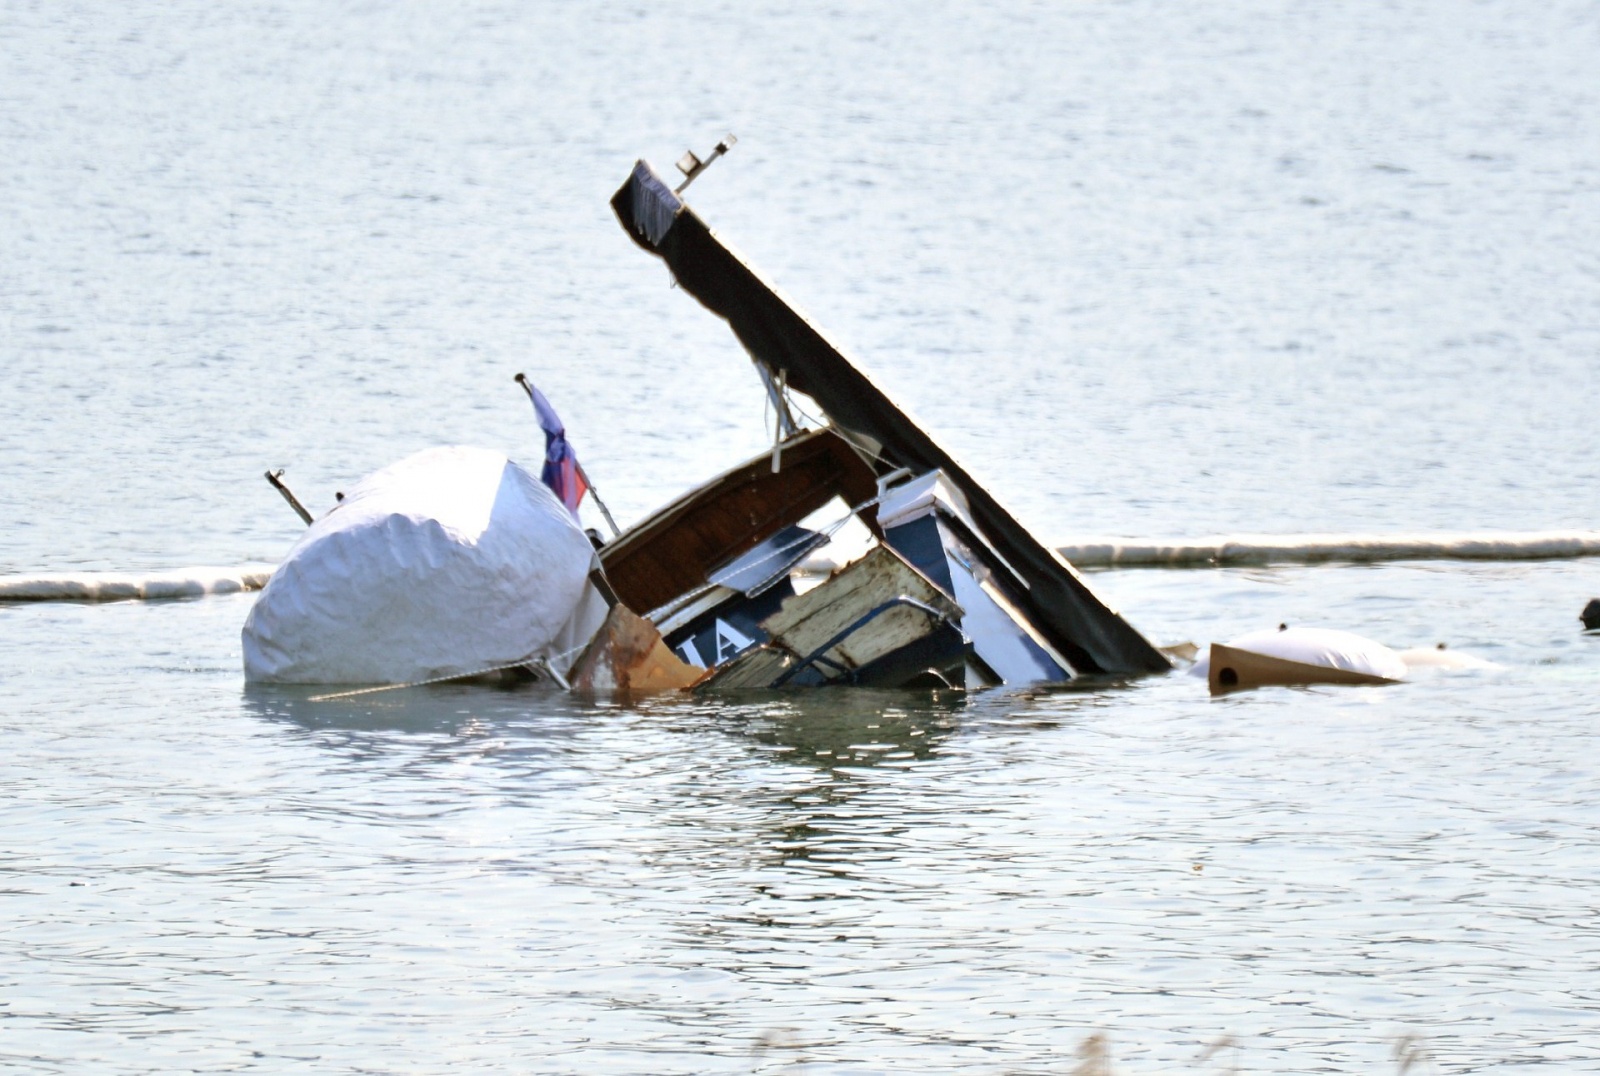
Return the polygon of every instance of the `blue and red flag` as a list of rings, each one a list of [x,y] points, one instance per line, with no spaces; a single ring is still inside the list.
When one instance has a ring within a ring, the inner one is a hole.
[[[531,382],[524,379],[522,383],[527,390],[537,414],[538,421],[546,436],[546,452],[541,479],[559,498],[576,519],[578,514],[578,506],[589,487],[579,466],[575,452],[565,434],[564,425],[547,399]]]

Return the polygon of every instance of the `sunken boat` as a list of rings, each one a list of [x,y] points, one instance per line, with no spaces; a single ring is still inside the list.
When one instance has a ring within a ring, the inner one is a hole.
[[[846,683],[882,687],[980,687],[1135,676],[1171,670],[1169,659],[1096,595],[1069,563],[1030,532],[689,207],[677,190],[641,160],[610,202],[623,229],[644,251],[664,261],[678,285],[726,323],[747,351],[778,415],[779,438],[770,452],[741,463],[673,501],[598,550],[609,599],[642,615],[672,655],[699,672],[687,686],[694,691],[777,688]],[[862,524],[872,537],[867,552],[802,590],[806,566],[833,528],[804,525],[829,508]],[[795,411],[820,412],[826,424],[803,429]],[[815,408],[791,407],[792,393],[809,398]],[[689,179],[704,165],[691,160]]]
[[[492,450],[456,447],[427,450],[370,476],[316,520],[271,471],[267,477],[309,526],[262,591],[241,632],[246,678],[252,682],[401,684],[522,673],[582,693],[710,692],[846,684],[893,688],[963,689],[1136,676],[1171,669],[1168,659],[1096,595],[1066,560],[1038,540],[691,210],[677,191],[640,161],[610,203],[625,231],[642,249],[665,262],[679,286],[728,324],[749,354],[778,418],[773,448],[706,481],[621,533],[595,497],[615,535],[609,542],[579,528],[578,504],[593,486],[578,465],[555,409],[519,374],[546,435],[545,470],[538,479]],[[832,560],[823,550],[850,523],[863,542]],[[812,429],[796,421],[795,412],[823,415]],[[688,180],[705,166],[691,157]]]

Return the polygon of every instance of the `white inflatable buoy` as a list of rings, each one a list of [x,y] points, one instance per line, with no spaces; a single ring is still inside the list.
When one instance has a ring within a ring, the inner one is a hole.
[[[252,607],[242,632],[245,676],[253,682],[340,684],[402,683],[477,672],[540,654],[573,634],[568,624],[587,604],[593,548],[573,517],[548,488],[501,453],[482,448],[448,447],[422,451],[361,480],[292,547]]]
[[[1213,642],[1207,655],[1193,667],[1190,673],[1206,677],[1213,694],[1269,685],[1336,684],[1389,684],[1406,677],[1407,663],[1391,648],[1353,633],[1332,629],[1310,628],[1283,628],[1246,634],[1223,644]]]

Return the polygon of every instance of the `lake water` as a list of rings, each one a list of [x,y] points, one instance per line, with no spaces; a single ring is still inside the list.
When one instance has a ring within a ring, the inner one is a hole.
[[[1346,530],[1593,528],[1600,475],[1600,14],[1591,3],[1233,4],[792,5],[321,4],[9,4],[0,17],[0,573],[271,562],[300,528],[260,474],[278,466],[314,511],[363,474],[429,444],[476,442],[536,461],[541,441],[511,374],[524,370],[550,394],[611,509],[625,522],[763,445],[761,388],[733,338],[622,235],[605,203],[639,155],[662,167],[735,131],[739,145],[691,188],[690,200],[1047,540]],[[1155,642],[1222,639],[1283,621],[1347,628],[1401,647],[1445,641],[1498,666],[1381,689],[1268,690],[1214,701],[1182,674],[1102,691],[992,692],[967,698],[843,691],[616,708],[543,692],[442,687],[319,704],[305,690],[246,691],[237,643],[250,599],[0,608],[0,1066],[17,1071],[1069,1072],[1089,1035],[1107,1035],[1117,1071],[1392,1072],[1403,1035],[1441,1072],[1600,1070],[1600,637],[1579,634],[1577,611],[1600,590],[1600,563],[1580,562],[1095,573],[1092,583]]]

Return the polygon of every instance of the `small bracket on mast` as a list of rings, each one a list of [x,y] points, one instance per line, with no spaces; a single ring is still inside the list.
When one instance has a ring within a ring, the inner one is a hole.
[[[714,147],[713,151],[703,161],[691,150],[686,152],[677,163],[677,167],[685,176],[683,182],[674,190],[674,194],[682,194],[685,189],[719,157],[727,153],[737,142],[737,138],[730,133]]]

